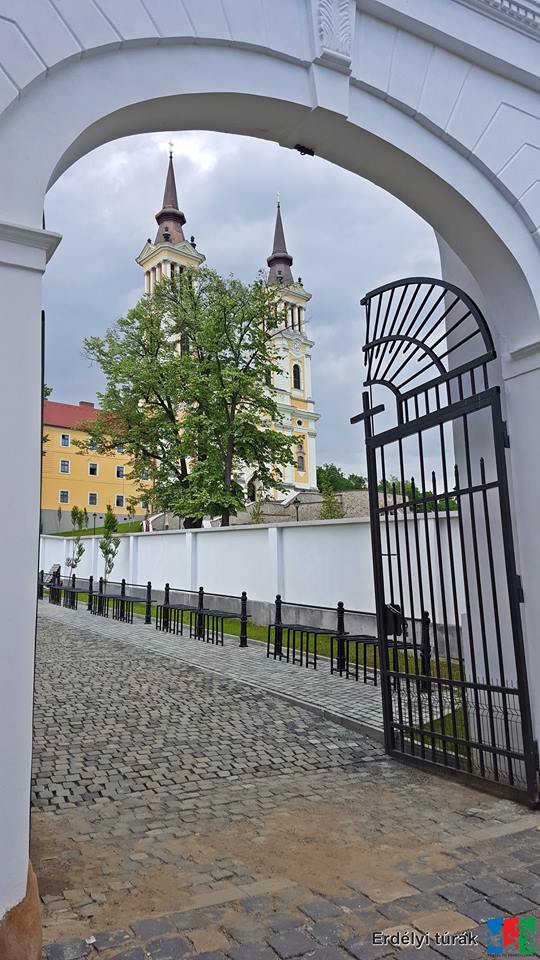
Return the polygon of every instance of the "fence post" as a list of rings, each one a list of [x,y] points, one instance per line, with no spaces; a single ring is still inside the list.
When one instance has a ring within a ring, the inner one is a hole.
[[[147,581],[146,594],[145,617],[145,624],[151,624],[151,613],[152,591],[152,586],[151,581]]]
[[[88,595],[87,610],[91,612],[92,611],[93,593],[93,576],[90,574],[88,584]]]
[[[275,622],[274,645],[274,658],[278,657],[281,658],[282,652],[282,640],[283,632],[281,624],[282,624],[282,601],[281,594],[277,593],[275,600]]]
[[[168,606],[170,602],[170,585],[168,582],[165,584],[164,595],[163,618],[162,628],[163,626],[163,631],[167,631],[169,624],[169,613]]]
[[[248,619],[247,614],[247,594],[244,590],[241,595],[241,604],[240,627],[240,641],[239,646],[242,648],[248,647],[247,628]]]
[[[337,606],[337,631],[336,635],[337,643],[337,669],[340,675],[344,672],[346,667],[345,646],[344,608],[344,604],[340,601]]]
[[[430,619],[428,611],[423,611],[422,615],[421,638],[421,673],[428,678],[431,674],[431,660]],[[423,680],[421,684],[422,692],[429,692],[431,687],[429,680]]]
[[[71,580],[71,585],[74,590],[76,587],[76,576],[73,572]]]
[[[44,570],[42,569],[39,574],[38,589],[38,599],[43,599],[44,591]]]
[[[199,639],[204,639],[204,613],[202,612],[204,608],[204,589],[201,585],[198,592],[198,611],[197,615],[196,638]]]
[[[98,591],[99,595],[98,602],[98,614],[101,615],[103,614],[103,600],[104,584],[103,577],[100,576],[99,581]]]
[[[125,596],[126,590],[126,582],[125,578],[122,578],[121,583],[121,596]]]

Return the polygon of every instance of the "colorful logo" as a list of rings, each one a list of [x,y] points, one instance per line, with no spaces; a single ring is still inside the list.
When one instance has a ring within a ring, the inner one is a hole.
[[[536,925],[536,919],[532,916],[503,918],[499,917],[487,920],[487,939],[486,944],[488,953],[492,955],[509,955],[529,956],[536,955],[535,937]]]

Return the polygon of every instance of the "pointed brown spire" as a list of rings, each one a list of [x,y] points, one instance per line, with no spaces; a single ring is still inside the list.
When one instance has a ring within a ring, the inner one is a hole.
[[[270,269],[268,279],[269,284],[276,284],[289,285],[294,282],[291,270],[293,259],[289,254],[287,250],[285,240],[279,199],[278,199],[273,249],[272,253],[267,262]]]
[[[156,216],[156,220],[159,225],[155,240],[155,244],[166,242],[179,243],[185,240],[182,228],[186,221],[184,214],[179,210],[173,161],[172,144],[169,154],[169,161],[162,208]]]

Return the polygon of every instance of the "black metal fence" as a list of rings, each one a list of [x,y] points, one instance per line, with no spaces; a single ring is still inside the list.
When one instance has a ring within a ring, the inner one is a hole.
[[[183,637],[185,632],[187,637],[223,647],[226,633],[226,620],[238,623],[239,647],[248,647],[248,623],[252,616],[248,611],[248,597],[245,591],[238,596],[210,594],[211,603],[202,586],[196,591],[173,587],[167,582],[161,590],[149,581],[145,584],[132,584],[125,581],[107,581],[102,577],[77,578],[75,574],[62,577],[59,569],[48,575],[42,570],[38,578],[38,598],[43,600],[47,596],[49,603],[75,610],[82,604],[91,614],[131,624],[138,615],[147,624],[154,622],[156,630]],[[335,627],[327,627],[299,622],[284,615],[283,607],[291,606],[276,595],[273,616],[267,626],[266,653],[268,659],[315,670],[322,664],[329,666],[331,675],[377,685],[379,674],[378,639],[373,635],[349,633],[345,628],[346,609],[341,601],[335,609]],[[216,600],[227,601],[221,606],[214,605]],[[331,608],[320,608],[328,616]],[[359,611],[348,611],[357,615]]]

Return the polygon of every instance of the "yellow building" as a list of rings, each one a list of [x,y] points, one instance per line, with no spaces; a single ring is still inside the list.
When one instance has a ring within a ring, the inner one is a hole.
[[[41,514],[42,532],[53,533],[72,529],[70,513],[73,506],[87,510],[90,528],[101,525],[108,503],[120,521],[129,519],[127,511],[129,501],[137,495],[136,484],[127,478],[129,471],[128,458],[120,447],[114,454],[103,455],[96,452],[83,452],[76,446],[75,441],[87,440],[87,434],[79,428],[82,421],[95,419],[100,411],[91,402],[81,402],[77,405],[60,403],[46,400],[44,404],[44,434],[47,439],[43,447]],[[145,515],[145,505],[138,500],[134,516],[141,517]]]

